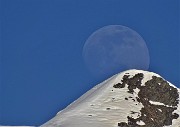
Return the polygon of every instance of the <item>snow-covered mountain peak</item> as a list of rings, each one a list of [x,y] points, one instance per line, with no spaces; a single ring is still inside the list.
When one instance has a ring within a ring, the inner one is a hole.
[[[139,70],[128,70],[114,76],[94,87],[66,108],[58,113],[55,117],[43,125],[42,127],[102,127],[169,127],[180,127],[180,107],[179,100],[180,90],[157,74],[150,72]]]

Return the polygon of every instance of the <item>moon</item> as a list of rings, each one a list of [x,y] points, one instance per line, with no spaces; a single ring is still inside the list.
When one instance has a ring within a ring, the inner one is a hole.
[[[150,61],[149,52],[146,43],[142,37],[135,31],[125,26],[119,25],[108,25],[97,30],[93,33],[90,36],[86,41],[83,48],[83,52],[82,53],[85,64],[92,75],[98,78],[108,78],[108,77],[125,70],[132,69],[148,70]]]

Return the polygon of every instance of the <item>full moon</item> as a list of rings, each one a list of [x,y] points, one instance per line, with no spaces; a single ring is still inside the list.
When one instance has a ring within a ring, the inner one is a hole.
[[[149,52],[146,44],[142,37],[135,31],[125,26],[119,25],[110,25],[99,29],[93,33],[92,34],[86,41],[83,48],[83,53],[82,53],[84,60],[85,63],[88,69],[92,75],[98,78],[108,78],[108,77],[125,70],[132,69],[136,69],[147,70],[149,67],[149,60],[150,62]]]

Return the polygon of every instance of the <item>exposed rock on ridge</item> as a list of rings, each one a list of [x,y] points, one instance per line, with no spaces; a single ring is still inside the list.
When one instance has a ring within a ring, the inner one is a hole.
[[[140,110],[141,114],[142,115],[135,119],[130,116],[127,116],[128,120],[128,122],[127,123],[123,122],[118,123],[118,127],[162,127],[166,125],[172,125],[172,121],[173,119],[177,119],[180,115],[176,113],[172,113],[177,109],[179,101],[179,97],[178,90],[175,88],[169,85],[169,83],[162,78],[160,77],[154,76],[153,75],[151,80],[148,80],[143,86],[141,82],[144,76],[144,74],[143,73],[139,73],[137,74],[131,78],[128,78],[131,76],[127,74],[123,76],[122,83],[115,84],[113,87],[116,88],[124,88],[126,83],[128,86],[129,91],[128,92],[132,94],[136,91],[133,90],[137,88],[139,89],[138,97],[136,97],[136,98],[138,102],[143,104],[144,107]],[[144,121],[142,122],[146,125],[137,125],[138,121]],[[155,102],[159,102],[160,105],[152,104],[151,101]]]

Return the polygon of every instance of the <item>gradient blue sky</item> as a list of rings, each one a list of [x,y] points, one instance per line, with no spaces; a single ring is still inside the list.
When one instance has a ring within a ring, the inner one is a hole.
[[[83,62],[82,53],[82,49],[85,42],[92,32],[106,25],[116,24],[128,26],[138,32],[145,40],[149,49],[151,61],[149,70],[158,73],[180,88],[180,45],[179,32],[180,6],[178,0],[153,0],[149,1],[141,0],[136,1],[134,0],[0,0],[0,82],[0,125],[39,125],[45,122],[51,118],[60,110],[69,104],[95,85],[105,79],[104,78],[96,79],[89,73]]]

